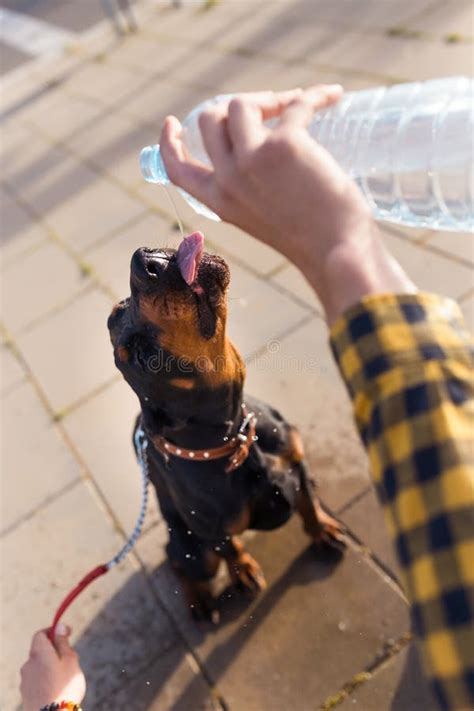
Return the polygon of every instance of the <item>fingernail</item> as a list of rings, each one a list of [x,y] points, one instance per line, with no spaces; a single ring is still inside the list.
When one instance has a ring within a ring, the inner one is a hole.
[[[65,636],[67,635],[69,630],[65,624],[61,622],[59,622],[56,627],[55,630],[56,635]]]

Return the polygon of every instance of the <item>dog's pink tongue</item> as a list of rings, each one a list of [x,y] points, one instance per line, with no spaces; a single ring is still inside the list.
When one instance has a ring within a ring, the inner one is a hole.
[[[177,261],[182,277],[189,286],[195,281],[200,261],[202,256],[204,244],[204,236],[199,230],[184,238],[179,247],[177,254]]]

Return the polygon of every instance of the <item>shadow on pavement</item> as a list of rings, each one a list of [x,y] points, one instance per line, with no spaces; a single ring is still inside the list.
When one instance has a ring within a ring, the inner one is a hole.
[[[223,643],[217,644],[203,660],[206,675],[211,684],[219,685],[219,679],[234,661],[289,588],[323,581],[331,575],[337,563],[337,558],[315,559],[314,549],[310,546],[301,552],[261,597],[254,602],[231,588],[224,588],[219,597],[221,621],[217,629],[209,624],[193,623],[183,603],[173,600],[173,587],[179,587],[167,562],[160,564],[152,574],[158,596],[163,595],[163,604],[171,614],[170,618],[163,610],[159,601],[153,610],[143,606],[143,586],[140,574],[136,574],[110,601],[88,627],[76,645],[88,682],[88,692],[85,703],[85,708],[100,708],[113,699],[116,711],[122,708],[144,711],[154,708],[153,701],[160,700],[156,707],[184,711],[199,711],[209,697],[209,688],[202,675],[185,674],[182,669],[191,644],[205,644],[206,638],[218,634],[227,637]],[[176,631],[176,627],[183,629],[186,640]],[[160,582],[166,579],[168,583],[160,591]],[[235,627],[229,634],[225,631],[228,626]],[[250,606],[252,623],[248,625]]]

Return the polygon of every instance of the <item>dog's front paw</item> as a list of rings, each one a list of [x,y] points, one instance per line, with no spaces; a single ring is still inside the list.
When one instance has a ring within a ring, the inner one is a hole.
[[[189,607],[192,618],[196,621],[201,622],[208,622],[216,626],[220,621],[220,614],[217,608],[217,601],[212,595],[210,583],[206,582],[200,582],[185,580],[181,576],[181,580],[184,590],[186,601]]]
[[[243,550],[237,557],[226,560],[227,565],[232,583],[238,590],[254,595],[264,590],[267,586],[261,567],[251,555]]]
[[[327,513],[321,508],[318,509],[318,523],[319,531],[313,536],[313,540],[318,548],[329,548],[342,554],[346,551],[347,544],[343,525],[338,521]]]

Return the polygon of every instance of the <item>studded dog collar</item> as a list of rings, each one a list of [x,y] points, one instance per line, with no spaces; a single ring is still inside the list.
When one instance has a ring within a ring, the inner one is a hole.
[[[231,438],[226,444],[219,447],[204,449],[189,449],[175,445],[162,436],[157,435],[150,438],[154,445],[167,461],[172,456],[191,461],[209,461],[228,457],[229,461],[224,472],[229,473],[240,467],[247,458],[252,445],[257,439],[256,430],[257,418],[254,412],[248,412],[246,406],[242,404],[243,420],[237,434]]]

